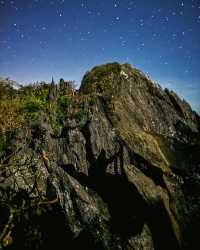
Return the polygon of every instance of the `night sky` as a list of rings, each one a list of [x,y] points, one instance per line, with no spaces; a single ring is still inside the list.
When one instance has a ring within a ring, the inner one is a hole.
[[[127,62],[147,73],[154,80],[158,82],[163,86],[174,90],[182,97],[191,103],[194,109],[200,113],[200,0],[125,0],[23,0],[0,0],[0,76],[10,78],[24,84],[40,80],[50,81],[53,75],[56,81],[62,77],[68,80],[75,80],[79,86],[83,74],[92,67],[108,62],[117,61],[121,63]]]

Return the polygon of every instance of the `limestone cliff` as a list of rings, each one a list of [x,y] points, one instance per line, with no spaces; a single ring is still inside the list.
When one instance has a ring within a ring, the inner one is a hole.
[[[8,92],[1,96],[1,105],[5,111],[8,106],[7,100],[18,105],[7,117],[0,116],[1,148],[0,185],[0,249],[55,249],[63,246],[67,249],[111,249],[137,249],[151,250],[172,249],[199,249],[198,233],[200,217],[200,202],[199,198],[200,184],[200,117],[191,108],[189,104],[182,100],[173,92],[162,88],[153,82],[140,71],[127,64],[112,63],[96,67],[85,74],[79,91],[73,88],[72,82],[61,81],[59,85],[52,83],[25,87],[15,90],[10,87]]]

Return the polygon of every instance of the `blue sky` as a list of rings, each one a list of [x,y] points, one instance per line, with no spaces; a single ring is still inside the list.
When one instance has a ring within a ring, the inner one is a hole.
[[[0,0],[0,76],[7,77],[25,84],[39,80],[49,81],[53,75],[56,81],[61,77],[70,80],[75,80],[79,86],[82,77],[86,71],[99,64],[115,61],[123,63],[127,62],[149,74],[152,79],[158,82],[163,86],[174,90],[191,104],[194,109],[200,112],[200,73],[199,68],[200,60],[200,0],[168,0],[162,1],[154,0],[150,1],[140,0],[100,0],[24,0]]]

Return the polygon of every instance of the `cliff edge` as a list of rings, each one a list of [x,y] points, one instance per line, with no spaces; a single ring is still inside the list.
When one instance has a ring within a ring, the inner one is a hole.
[[[167,89],[163,89],[157,84],[151,81],[145,74],[128,64],[111,63],[95,67],[84,75],[80,89],[76,90],[73,82],[67,82],[61,79],[60,83],[40,84],[15,89],[9,84],[1,84],[0,105],[0,206],[0,249],[54,249],[62,245],[69,249],[108,249],[119,249],[123,250],[136,249],[152,250],[169,249],[199,249],[198,231],[200,218],[200,201],[198,195],[200,188],[200,117],[193,111],[188,103],[178,97],[176,93]]]

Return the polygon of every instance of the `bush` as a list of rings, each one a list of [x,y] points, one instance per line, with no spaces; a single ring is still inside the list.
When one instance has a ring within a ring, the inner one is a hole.
[[[37,119],[41,111],[44,110],[44,104],[41,100],[36,98],[37,97],[32,96],[30,97],[28,97],[24,104],[23,110],[25,117],[25,118],[29,118],[34,120]]]
[[[16,96],[12,98],[6,98],[0,99],[0,134],[5,135],[6,132],[10,130],[15,128],[19,128],[22,127],[23,122],[23,118],[21,114],[23,112],[20,112],[23,105],[23,100],[21,99],[17,96]]]
[[[58,99],[59,107],[61,110],[61,111],[65,112],[69,110],[73,105],[73,101],[72,97],[63,95],[64,96],[60,96],[59,101]]]

